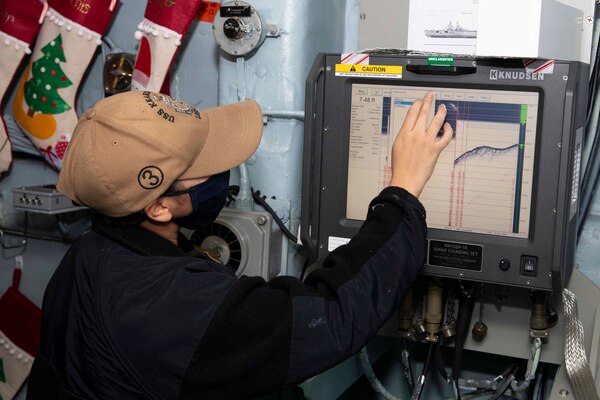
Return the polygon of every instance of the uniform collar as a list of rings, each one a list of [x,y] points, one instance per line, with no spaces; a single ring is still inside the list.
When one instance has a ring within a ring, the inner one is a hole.
[[[179,232],[178,239],[178,247],[166,239],[138,225],[123,225],[112,222],[110,218],[97,213],[92,214],[92,230],[104,236],[141,255],[152,256],[197,256],[200,254],[189,241],[186,237]]]

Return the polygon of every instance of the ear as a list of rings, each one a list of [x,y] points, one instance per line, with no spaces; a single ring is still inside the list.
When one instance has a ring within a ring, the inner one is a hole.
[[[161,197],[150,204],[144,208],[144,211],[149,218],[157,222],[169,222],[173,217],[170,205],[168,201],[163,197]]]

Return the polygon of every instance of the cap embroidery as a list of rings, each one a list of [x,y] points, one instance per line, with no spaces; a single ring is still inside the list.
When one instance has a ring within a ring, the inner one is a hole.
[[[153,166],[147,166],[142,169],[138,175],[138,182],[141,187],[145,189],[154,189],[158,187],[162,184],[164,177],[163,173],[159,167]]]
[[[201,119],[199,111],[195,108],[181,101],[172,98],[172,97],[162,94],[145,91],[143,94],[144,99],[150,106],[152,108],[159,106],[159,102],[163,103],[172,110],[178,113],[181,113],[193,116],[198,119]],[[171,122],[175,122],[175,117],[164,110],[161,107],[157,112],[158,115]]]

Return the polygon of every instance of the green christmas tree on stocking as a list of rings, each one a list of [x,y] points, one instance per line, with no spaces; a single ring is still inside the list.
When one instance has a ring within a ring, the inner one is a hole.
[[[62,38],[60,34],[41,49],[44,55],[32,64],[32,78],[25,83],[25,98],[29,109],[27,114],[32,117],[36,111],[46,114],[60,114],[72,108],[68,103],[64,101],[58,93],[57,89],[67,87],[72,85],[71,80],[65,74],[60,65],[61,62],[67,62],[62,47]]]

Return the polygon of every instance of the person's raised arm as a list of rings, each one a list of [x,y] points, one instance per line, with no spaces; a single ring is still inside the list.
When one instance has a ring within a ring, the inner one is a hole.
[[[427,125],[428,116],[434,99],[433,92],[428,92],[422,100],[415,101],[408,111],[407,115],[393,146],[392,157],[392,174],[391,185],[401,187],[418,197],[431,176],[439,155],[452,139],[452,128],[448,123],[444,123],[446,109],[444,105],[440,105],[431,123]],[[438,133],[443,124],[443,136],[438,139]]]
[[[323,262],[322,267],[311,272],[303,282],[293,277],[281,276],[267,282],[258,277],[231,278],[231,285],[221,299],[213,296],[213,301],[220,304],[192,359],[184,387],[185,398],[194,398],[196,388],[210,388],[201,393],[207,398],[217,398],[221,390],[244,399],[249,393],[260,394],[280,385],[300,382],[340,362],[359,351],[365,344],[395,312],[402,299],[410,289],[426,259],[426,235],[425,210],[417,198],[431,174],[439,154],[451,139],[452,130],[448,124],[441,139],[435,138],[445,118],[445,109],[440,109],[431,123],[427,126],[427,115],[433,102],[433,95],[415,102],[408,114],[393,147],[392,186],[384,189],[369,205],[367,217],[360,230],[349,243],[334,249]]]

